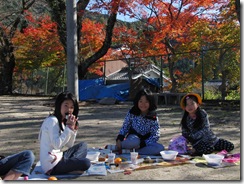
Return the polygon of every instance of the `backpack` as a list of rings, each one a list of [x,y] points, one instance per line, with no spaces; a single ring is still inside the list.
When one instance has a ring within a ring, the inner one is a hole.
[[[170,141],[169,143],[168,150],[173,150],[178,152],[178,154],[187,154],[188,152],[188,145],[187,140],[184,136],[180,135],[173,137]]]

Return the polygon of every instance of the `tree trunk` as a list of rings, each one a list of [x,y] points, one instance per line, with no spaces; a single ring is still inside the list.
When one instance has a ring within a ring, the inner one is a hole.
[[[0,52],[0,57],[1,63],[3,63],[1,68],[0,69],[0,95],[12,94],[12,78],[13,72],[15,65],[15,58],[13,52],[10,51],[13,50],[12,46],[6,46],[2,48]]]
[[[46,1],[51,9],[52,10],[51,13],[52,20],[57,23],[57,28],[60,42],[61,42],[65,51],[65,55],[66,53],[66,48],[67,50],[66,41],[67,37],[66,32],[66,4],[65,0],[61,0],[57,1],[53,0],[46,0]]]
[[[11,94],[12,92],[12,78],[13,72],[15,65],[15,58],[13,53],[14,49],[13,45],[9,40],[3,29],[0,27],[0,50],[0,59],[1,63],[0,68],[0,94],[2,95],[7,94]]]
[[[223,71],[221,72],[222,74],[222,83],[219,88],[220,88],[221,94],[221,100],[225,100],[225,99],[227,96],[227,84],[226,86],[227,80],[227,72]]]
[[[240,2],[240,0],[235,0],[235,7],[237,15],[237,17],[240,24],[240,14],[241,16],[240,11],[241,7]]]
[[[172,58],[168,57],[169,69],[170,78],[172,82],[172,86],[170,90],[170,92],[175,93],[177,90],[177,82],[174,76],[174,62],[170,59]]]
[[[111,45],[112,41],[113,33],[114,26],[117,20],[117,14],[119,7],[119,3],[112,3],[112,10],[107,22],[106,33],[105,39],[101,48],[95,53],[90,57],[86,59],[79,55],[78,58],[79,62],[78,71],[78,75],[79,79],[83,79],[86,75],[90,66],[106,54]],[[52,15],[53,21],[57,22],[58,28],[58,32],[60,39],[60,40],[64,47],[64,48],[66,52],[66,24],[65,19],[66,21],[65,15],[66,17],[65,8],[65,0],[46,0],[52,10]],[[84,14],[86,8],[90,1],[91,0],[79,0],[77,3],[77,40],[78,49],[80,49],[80,41],[81,33],[80,33],[82,26],[82,18]]]
[[[175,92],[177,91],[177,86],[178,84],[174,76],[174,64],[176,64],[172,61],[171,57],[173,53],[173,55],[175,54],[175,50],[172,45],[171,46],[170,39],[166,37],[165,36],[163,43],[164,43],[166,47],[166,52],[168,53],[167,60],[168,58],[168,63],[170,78],[172,82],[172,86],[170,90],[170,92],[174,93]]]
[[[27,10],[34,4],[35,0],[33,0],[23,1],[25,0],[21,1],[22,5],[22,10],[20,11],[20,15],[14,20],[12,25],[10,26],[11,28],[7,31],[9,31],[7,34],[6,30],[2,24],[0,27],[0,76],[0,94],[12,94],[12,81],[15,64],[14,47],[12,43],[12,39],[14,36],[16,32],[19,27],[19,25],[26,10]]]
[[[221,49],[220,50],[219,59],[219,63],[221,70],[221,72],[222,76],[221,74],[222,83],[219,88],[221,92],[221,99],[224,100],[225,100],[225,99],[227,95],[227,77],[228,71],[225,67],[224,60],[224,55],[226,54],[227,50]]]
[[[95,53],[90,57],[84,60],[82,59],[80,62],[80,66],[78,67],[79,79],[83,79],[85,77],[89,67],[98,60],[105,55],[110,47],[112,42],[113,32],[114,27],[117,20],[117,13],[119,6],[117,3],[114,8],[113,6],[113,10],[114,10],[110,15],[107,22],[105,39],[101,48]]]

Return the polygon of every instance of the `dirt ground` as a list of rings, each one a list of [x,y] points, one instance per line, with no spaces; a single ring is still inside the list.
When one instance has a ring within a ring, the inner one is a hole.
[[[29,149],[33,151],[36,157],[36,163],[39,159],[39,153],[38,132],[44,118],[50,114],[53,110],[53,98],[49,97],[17,96],[0,96],[0,155],[9,155],[21,151],[25,149]],[[79,118],[80,128],[76,141],[86,141],[89,147],[103,147],[107,144],[114,144],[116,137],[121,126],[126,113],[133,103],[128,102],[112,105],[100,105],[96,103],[80,102],[80,112]],[[170,167],[163,167],[156,169],[134,171],[129,176],[122,173],[112,174],[108,173],[107,176],[82,176],[73,180],[79,180],[108,181],[112,180],[121,181],[151,181],[155,180],[168,181],[200,181],[204,180],[229,181],[241,181],[241,165],[215,169],[207,167],[200,167],[193,164]],[[231,153],[240,153],[241,149],[240,145],[241,133],[241,121],[240,110],[225,110],[220,107],[203,104],[203,108],[208,112],[210,119],[212,130],[220,137],[231,141],[235,144],[235,148]],[[161,136],[160,141],[166,148],[171,138],[180,133],[179,123],[183,113],[179,106],[172,106],[158,105],[158,112],[161,129]]]

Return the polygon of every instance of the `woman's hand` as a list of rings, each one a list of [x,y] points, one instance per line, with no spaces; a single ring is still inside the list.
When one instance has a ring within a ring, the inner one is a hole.
[[[68,117],[66,124],[71,130],[75,130],[76,128],[76,122],[78,121],[78,117],[77,119],[73,114],[69,114]]]
[[[121,141],[119,140],[116,141],[116,146],[118,147],[118,151],[119,150],[123,149],[121,147]]]

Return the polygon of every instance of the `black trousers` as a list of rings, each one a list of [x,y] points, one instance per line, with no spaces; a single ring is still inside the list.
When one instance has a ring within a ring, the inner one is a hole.
[[[228,141],[224,139],[219,139],[217,143],[213,146],[208,143],[204,142],[201,142],[195,146],[194,147],[194,148],[196,151],[198,155],[206,154],[210,154],[215,151],[219,151],[226,150],[228,152],[232,151],[234,148],[234,144],[229,141]]]

